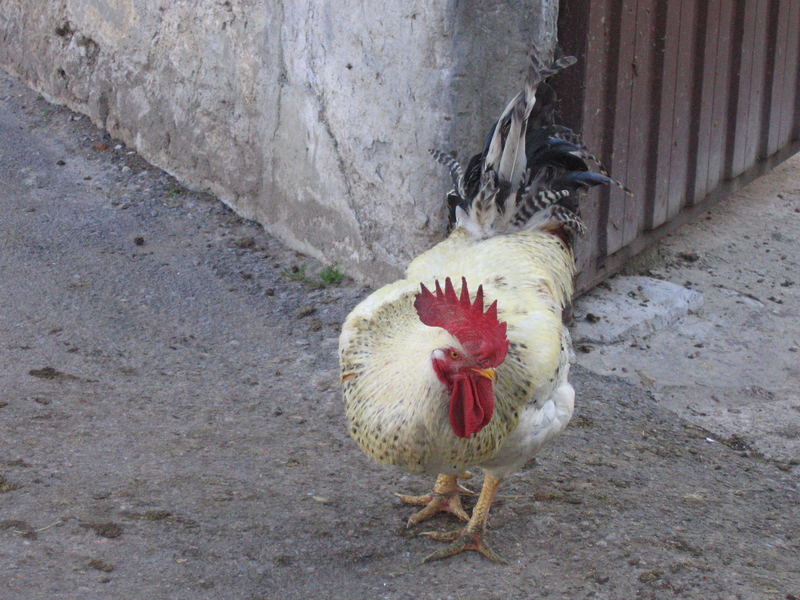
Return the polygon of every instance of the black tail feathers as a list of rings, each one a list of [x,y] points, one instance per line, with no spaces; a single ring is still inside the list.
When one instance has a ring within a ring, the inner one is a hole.
[[[453,157],[438,151],[430,151],[435,160],[449,168],[454,187],[447,195],[450,228],[461,226],[481,238],[513,230],[561,228],[565,238],[571,242],[573,235],[585,235],[586,228],[579,215],[579,199],[584,192],[593,186],[613,184],[630,193],[624,185],[611,177],[601,163],[583,144],[579,135],[568,128],[554,123],[556,93],[544,80],[576,62],[573,57],[562,57],[547,68],[533,55],[523,91],[515,96],[489,131],[482,151],[472,157],[464,169]]]

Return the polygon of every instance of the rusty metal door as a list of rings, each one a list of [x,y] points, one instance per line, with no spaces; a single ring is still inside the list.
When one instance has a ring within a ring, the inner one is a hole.
[[[635,192],[631,197],[614,188],[595,191],[581,207],[591,232],[589,240],[578,248],[578,291],[583,291],[622,266],[628,258],[671,229],[800,150],[800,0],[560,0],[559,40],[564,53],[576,55],[580,62],[553,81],[561,101],[562,121],[583,134],[587,146],[600,156],[614,176],[624,181]]]

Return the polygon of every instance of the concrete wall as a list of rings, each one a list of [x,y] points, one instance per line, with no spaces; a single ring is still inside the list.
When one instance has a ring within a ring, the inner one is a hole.
[[[427,148],[477,150],[486,130],[521,82],[529,49],[534,42],[542,53],[553,51],[558,0],[387,0],[380,2],[349,0],[4,0],[0,5],[0,65],[54,101],[83,113],[190,187],[209,190],[244,216],[255,219],[294,248],[338,265],[361,280],[379,284],[398,274],[409,259],[443,235],[442,194],[447,190],[448,174],[428,159]]]

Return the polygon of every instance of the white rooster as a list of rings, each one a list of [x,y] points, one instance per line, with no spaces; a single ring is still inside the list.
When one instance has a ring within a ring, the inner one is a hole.
[[[575,62],[573,57],[562,58],[547,69],[533,56],[523,91],[511,100],[489,133],[484,150],[472,158],[464,171],[454,159],[433,151],[434,158],[450,167],[455,186],[448,196],[452,234],[411,262],[404,278],[381,288],[359,303],[344,322],[338,347],[349,432],[364,452],[377,461],[413,472],[439,474],[433,492],[423,496],[399,496],[404,502],[424,506],[409,519],[410,526],[445,510],[468,522],[462,529],[447,533],[427,532],[428,537],[452,543],[425,559],[445,558],[465,550],[476,550],[494,561],[502,560],[483,539],[489,510],[500,481],[528,461],[536,451],[565,428],[573,413],[574,391],[568,380],[571,352],[569,335],[562,323],[562,312],[571,299],[574,269],[573,238],[586,230],[577,213],[579,196],[587,187],[614,182],[599,165],[600,173],[589,170],[587,161],[597,162],[570,129],[553,124],[555,93],[543,80]],[[470,518],[461,505],[458,475],[473,465],[482,467],[485,477],[479,498]]]

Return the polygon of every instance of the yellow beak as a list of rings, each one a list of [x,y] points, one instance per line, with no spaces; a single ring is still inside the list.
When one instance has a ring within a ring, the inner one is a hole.
[[[491,368],[487,368],[483,369],[471,369],[475,372],[482,376],[491,380],[492,381],[496,381],[496,374],[495,369]]]

